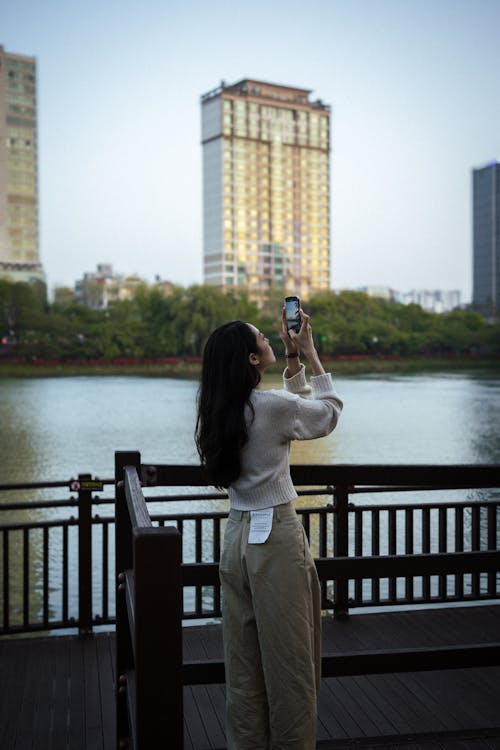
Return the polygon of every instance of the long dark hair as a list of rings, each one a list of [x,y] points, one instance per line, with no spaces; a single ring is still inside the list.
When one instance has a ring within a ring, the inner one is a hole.
[[[251,328],[244,322],[237,320],[225,324],[216,329],[207,340],[203,354],[202,376],[198,396],[198,408],[195,437],[197,449],[208,479],[214,486],[225,488],[238,478],[241,469],[240,452],[248,439],[247,425],[245,419],[245,408],[247,404],[252,408],[249,398],[252,391],[260,381],[259,371],[249,363],[249,354],[258,352],[257,339]]]

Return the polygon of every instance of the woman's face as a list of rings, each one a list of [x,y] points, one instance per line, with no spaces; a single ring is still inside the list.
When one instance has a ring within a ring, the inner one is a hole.
[[[254,326],[252,324],[248,324],[256,338],[258,352],[257,357],[259,361],[256,366],[261,372],[270,365],[276,362],[276,358],[274,352],[271,346],[270,346],[268,338]]]

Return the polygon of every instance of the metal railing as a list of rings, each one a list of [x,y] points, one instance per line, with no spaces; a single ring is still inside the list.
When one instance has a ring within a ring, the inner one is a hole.
[[[102,518],[94,511],[98,506],[114,504],[114,499],[102,499],[84,485],[99,486],[114,485],[114,479],[92,480],[91,474],[79,474],[77,480],[0,485],[0,634],[15,634],[29,632],[78,628],[80,634],[90,633],[96,625],[113,623],[114,616],[109,607],[110,565],[113,550],[114,532],[110,535],[110,527],[114,525],[114,515]],[[38,494],[55,489],[69,489],[75,496],[65,499],[11,501],[11,495],[31,493]],[[98,579],[102,614],[93,614],[96,602],[93,593]],[[101,544],[101,554],[97,554],[96,543],[98,536]],[[53,517],[55,513],[66,517]]]
[[[500,549],[500,497],[495,488],[500,487],[500,466],[292,466],[292,476],[301,496],[296,506],[316,558],[402,555],[494,550]],[[115,622],[114,497],[106,497],[82,486],[94,484],[90,474],[79,474],[79,488],[70,499],[15,501],[18,494],[69,488],[70,482],[51,482],[0,486],[0,635],[77,628],[83,635],[98,626],[110,626]],[[198,466],[151,466],[146,464],[140,467],[141,481],[148,493],[148,487],[168,486],[173,494],[148,496],[153,526],[176,526],[183,538],[182,560],[188,565],[211,563],[216,567],[219,560],[227,513],[225,496],[206,487]],[[354,578],[322,581],[322,607],[338,614],[353,608],[485,600],[500,598],[500,580],[496,571],[411,576]],[[198,583],[184,587],[183,619],[190,620],[220,616],[220,591],[217,578],[212,586]],[[471,497],[464,500],[432,500],[437,491],[472,489]],[[375,504],[372,498],[389,492],[391,501]],[[418,492],[418,501],[403,502],[409,492]],[[112,478],[101,481],[105,495],[106,486],[115,484]],[[192,494],[178,494],[178,488],[193,488]],[[216,507],[203,512],[198,507],[209,503]],[[173,511],[173,505],[182,502],[182,510]],[[359,502],[370,493],[370,502]]]
[[[182,660],[182,592],[185,587],[218,587],[218,562],[182,563],[181,535],[175,526],[153,529],[139,477],[149,476],[149,483],[172,484],[189,479],[191,485],[204,483],[200,470],[186,467],[141,467],[140,453],[116,453],[116,555],[119,586],[117,592],[117,671],[119,687],[117,701],[117,745],[147,748],[168,738],[168,747],[180,749],[184,748],[183,727],[183,689],[185,685],[225,683],[225,671],[222,659]],[[346,594],[348,581],[421,577],[425,580],[432,575],[495,574],[500,570],[500,554],[498,550],[400,554],[381,555],[379,545],[376,555],[362,556],[362,543],[356,556],[336,555],[315,559],[320,581],[333,581],[335,594],[334,607],[338,615],[344,614],[348,601],[339,598],[339,592]],[[459,645],[442,645],[430,648],[393,649],[322,655],[322,677],[436,669],[500,664],[500,643],[478,643]],[[340,502],[349,494],[340,490],[338,485],[334,493],[335,503],[334,547],[349,541],[348,506],[342,508]],[[478,481],[467,472],[460,472],[463,479],[455,478],[455,484]],[[394,518],[389,525],[389,547],[397,538]],[[200,529],[196,557],[201,558],[203,548]],[[481,481],[487,484],[497,479],[486,472]],[[304,479],[304,470],[296,466],[293,473]],[[345,515],[345,526],[340,526],[341,510]],[[426,521],[421,536],[427,540]],[[157,579],[162,573],[166,577],[163,583]],[[445,523],[441,512],[441,533]],[[359,533],[360,521],[354,523]],[[319,538],[328,539],[324,532]]]

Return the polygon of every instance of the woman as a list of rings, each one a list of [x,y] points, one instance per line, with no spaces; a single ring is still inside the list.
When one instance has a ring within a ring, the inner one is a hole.
[[[220,576],[223,592],[223,631],[226,678],[227,740],[229,750],[311,750],[316,747],[316,700],[320,679],[320,591],[318,578],[305,534],[291,501],[298,496],[290,479],[289,460],[290,441],[312,439],[327,435],[334,429],[343,406],[329,375],[325,373],[315,348],[308,316],[301,310],[301,331],[287,331],[284,309],[280,337],[284,344],[287,364],[283,377],[285,390],[264,390],[260,388],[266,370],[276,358],[267,338],[253,325],[234,320],[214,330],[204,350],[196,433],[197,448],[209,479],[215,486],[228,488],[230,508],[220,565]],[[307,356],[312,372],[312,399],[299,354]]]

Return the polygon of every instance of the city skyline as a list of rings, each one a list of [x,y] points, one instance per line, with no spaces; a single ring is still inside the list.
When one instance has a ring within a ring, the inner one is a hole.
[[[2,11],[2,39],[6,51],[36,57],[38,70],[40,221],[41,259],[50,286],[73,283],[84,271],[104,262],[151,280],[156,273],[180,285],[203,282],[201,135],[198,98],[218,81],[252,78],[314,89],[313,96],[332,105],[331,253],[333,289],[380,285],[402,290],[414,288],[461,289],[465,302],[472,297],[472,210],[471,171],[500,156],[499,46],[495,38],[500,19],[500,4],[488,0],[406,4],[389,0],[349,4],[314,0],[306,6],[297,2],[237,2],[238,12],[228,15],[222,2],[203,4],[194,0],[178,6],[147,0],[139,6],[127,2],[91,3],[82,8],[48,0],[43,6],[23,0]]]

